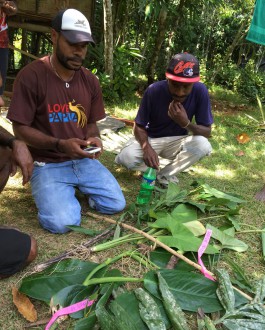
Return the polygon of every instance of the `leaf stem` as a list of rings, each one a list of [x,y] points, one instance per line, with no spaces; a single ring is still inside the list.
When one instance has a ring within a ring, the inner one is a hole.
[[[143,282],[143,278],[139,278],[125,277],[107,277],[103,278],[94,278],[84,282],[83,285],[87,286],[92,285],[107,283],[112,282],[110,283],[117,282]]]
[[[109,258],[107,259],[102,263],[92,270],[86,278],[83,283],[83,285],[87,285],[87,282],[101,269],[115,262],[124,257],[131,255],[134,252],[132,251],[127,251],[113,258]]]

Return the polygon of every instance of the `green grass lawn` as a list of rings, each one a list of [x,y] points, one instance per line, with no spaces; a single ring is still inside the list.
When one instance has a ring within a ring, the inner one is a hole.
[[[262,229],[265,223],[265,202],[259,202],[254,199],[255,193],[259,191],[265,183],[265,172],[264,168],[265,156],[265,132],[256,130],[253,121],[245,115],[248,114],[260,120],[260,114],[257,108],[245,104],[243,106],[229,102],[213,99],[213,112],[215,120],[211,140],[213,151],[211,156],[205,158],[188,172],[179,175],[181,189],[191,189],[191,184],[194,180],[198,180],[224,192],[240,195],[246,202],[241,211],[242,230],[257,228]],[[4,191],[0,196],[0,214],[1,224],[12,225],[31,234],[38,240],[39,254],[35,262],[23,271],[8,279],[2,280],[2,287],[0,295],[0,328],[4,330],[15,330],[22,329],[28,322],[20,316],[13,304],[11,290],[12,286],[18,286],[22,278],[30,273],[34,266],[60,254],[81,243],[85,239],[82,235],[73,232],[63,235],[53,235],[43,230],[39,225],[37,219],[37,211],[32,198],[29,186],[21,187],[21,175],[17,173],[15,177],[10,179]],[[248,251],[241,253],[226,251],[221,252],[231,257],[239,265],[244,268],[250,279],[254,281],[261,277],[265,272],[260,233],[249,233],[236,236],[249,245]],[[134,202],[139,189],[140,183],[136,173],[133,173],[114,163],[114,154],[105,151],[101,158],[102,163],[112,172],[119,182],[125,195],[128,204]],[[123,117],[133,119],[137,108],[137,100],[131,104],[122,104],[118,107],[107,107],[107,111],[118,117]],[[106,224],[84,217],[82,224],[85,227],[101,229],[106,228]],[[38,320],[49,318],[49,307],[34,301],[39,314]],[[108,255],[113,255],[118,251],[109,251],[105,253],[90,256],[89,260],[102,262]],[[242,133],[246,133],[250,138],[249,143],[241,144],[235,138]],[[78,196],[84,209],[88,209],[83,196]],[[64,324],[57,329],[68,329]],[[44,329],[44,325],[33,328],[36,329]],[[119,215],[111,218],[118,219]],[[224,267],[229,267],[223,262]]]

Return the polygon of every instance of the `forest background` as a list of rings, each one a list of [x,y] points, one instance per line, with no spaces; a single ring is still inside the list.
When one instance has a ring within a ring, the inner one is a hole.
[[[95,47],[89,46],[88,54],[84,65],[94,72],[100,80],[105,102],[109,104],[122,100],[130,100],[138,92],[142,93],[148,85],[157,80],[163,79],[167,63],[173,54],[181,52],[189,52],[197,56],[201,64],[201,79],[209,88],[218,86],[224,88],[228,91],[237,93],[245,99],[256,102],[256,95],[263,99],[263,95],[265,80],[265,65],[264,46],[247,41],[246,37],[252,18],[255,0],[234,1],[200,0],[97,0],[88,0],[87,8],[92,8],[90,22],[93,36],[96,43]],[[39,57],[51,52],[51,41],[48,33],[44,33],[9,27],[10,41],[28,54]],[[16,72],[33,58],[16,52],[11,52],[9,70]],[[18,5],[24,1],[20,0]]]

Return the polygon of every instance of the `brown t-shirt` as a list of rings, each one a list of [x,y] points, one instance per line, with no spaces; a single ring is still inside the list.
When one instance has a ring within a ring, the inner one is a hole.
[[[15,81],[12,98],[7,117],[10,120],[36,129],[50,136],[63,139],[78,138],[84,140],[88,138],[87,124],[94,123],[99,120],[105,118],[105,113],[101,89],[97,77],[88,70],[83,67],[78,71],[76,71],[71,81],[69,81],[69,88],[66,87],[66,83],[57,76],[50,65],[49,56],[46,56],[29,64],[20,71]],[[59,162],[69,160],[69,157],[54,150],[38,149],[30,147],[31,152],[34,160],[42,162]]]

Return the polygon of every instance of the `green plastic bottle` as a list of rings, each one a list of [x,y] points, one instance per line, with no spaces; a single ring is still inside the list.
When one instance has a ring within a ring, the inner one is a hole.
[[[137,204],[141,205],[145,205],[149,203],[151,199],[155,184],[156,178],[156,170],[150,167],[144,172],[140,188],[140,190],[137,197]]]

